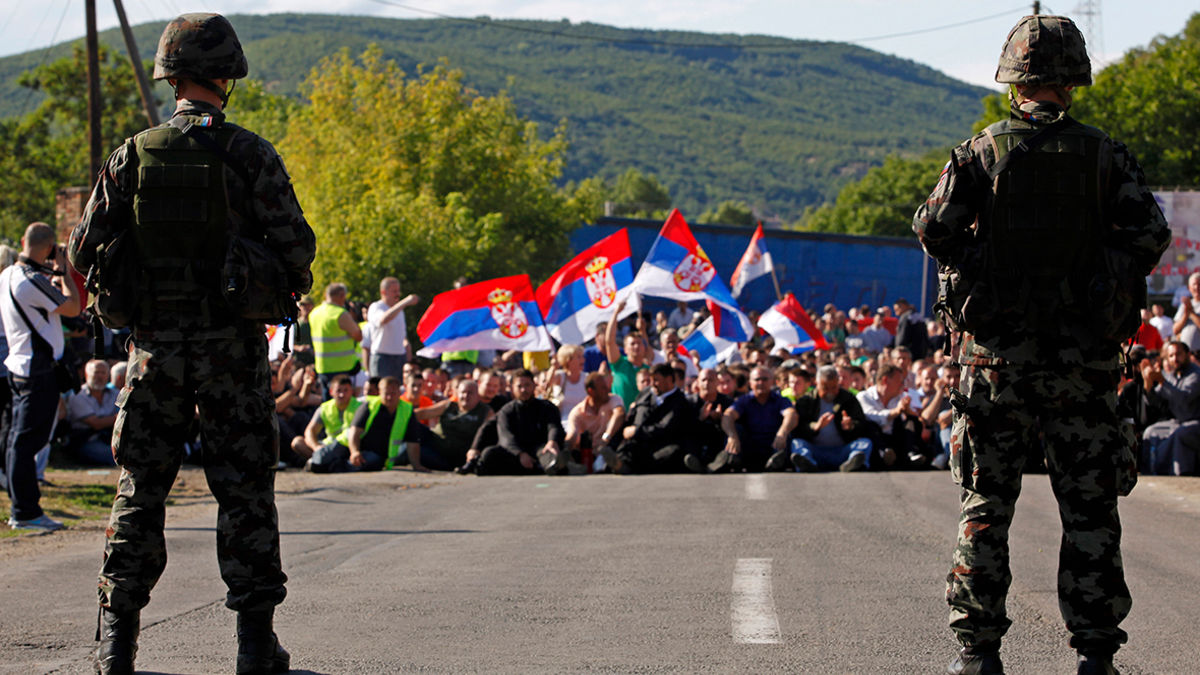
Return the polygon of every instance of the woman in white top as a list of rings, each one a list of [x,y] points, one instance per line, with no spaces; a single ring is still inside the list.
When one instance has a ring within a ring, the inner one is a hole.
[[[559,369],[554,372],[549,382],[550,386],[549,399],[559,407],[563,423],[565,424],[570,411],[586,397],[583,368],[585,360],[583,347],[578,345],[565,345],[560,347],[556,355],[556,361]]]

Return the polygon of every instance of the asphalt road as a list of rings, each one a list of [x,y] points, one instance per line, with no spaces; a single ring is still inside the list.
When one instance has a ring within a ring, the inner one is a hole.
[[[299,673],[548,672],[940,673],[956,647],[945,625],[944,582],[956,524],[957,492],[945,473],[544,478],[463,478],[394,472],[375,476],[321,476],[309,491],[279,497],[288,598],[277,612],[277,629]],[[1146,479],[1123,505],[1125,562],[1136,605],[1125,624],[1132,641],[1116,658],[1123,673],[1194,673],[1200,671],[1200,479]],[[101,551],[100,534],[64,538],[37,553],[0,561],[0,673],[87,672],[95,622],[95,574]],[[144,614],[139,667],[164,674],[232,672],[234,615],[223,607],[224,590],[215,563],[212,507],[195,507],[168,520],[170,563]],[[1057,608],[1055,580],[1060,521],[1045,476],[1029,476],[1013,528],[1012,554],[1015,578],[1008,605],[1014,623],[1003,652],[1009,673],[1074,673],[1074,661]]]

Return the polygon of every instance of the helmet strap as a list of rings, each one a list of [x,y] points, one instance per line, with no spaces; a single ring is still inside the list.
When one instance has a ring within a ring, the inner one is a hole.
[[[222,100],[222,107],[227,106],[229,98],[236,86],[236,80],[233,80],[231,85],[228,90],[223,89],[211,80],[205,79],[194,79],[195,83],[215,93]]]

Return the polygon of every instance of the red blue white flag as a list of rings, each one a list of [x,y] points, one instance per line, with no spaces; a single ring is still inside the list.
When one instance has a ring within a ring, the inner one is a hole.
[[[552,343],[537,306],[529,276],[522,274],[473,284],[437,295],[418,323],[417,332],[425,346],[417,353],[422,356],[431,357],[447,351],[482,349],[545,351],[552,349]]]
[[[735,317],[741,315],[736,302],[707,255],[694,238],[687,223],[677,209],[672,211],[655,241],[632,284],[633,290],[641,294],[686,301],[711,301]],[[728,326],[739,325],[740,321],[729,321]]]
[[[561,343],[578,345],[594,339],[597,325],[612,318],[613,308],[618,302],[632,295],[633,267],[627,230],[623,228],[581,252],[538,287],[535,294],[536,300],[550,334]],[[639,306],[636,301],[627,303],[622,315],[634,313]]]
[[[731,276],[732,296],[736,298],[750,282],[773,271],[773,261],[766,247],[761,223],[759,223],[752,237],[749,245]]]
[[[739,341],[727,339],[718,335],[714,327],[714,318],[711,316],[703,322],[682,341],[679,347],[679,351],[689,354],[694,351],[698,353],[701,368],[712,368],[727,360],[732,353],[737,350]]]
[[[787,349],[793,353],[798,353],[818,349],[827,350],[831,348],[805,310],[789,291],[784,298],[762,314],[757,324],[775,339],[775,347]]]

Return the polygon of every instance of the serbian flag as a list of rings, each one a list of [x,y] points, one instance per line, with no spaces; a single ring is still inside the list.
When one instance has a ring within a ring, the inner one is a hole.
[[[562,344],[580,345],[594,338],[598,324],[611,319],[616,303],[635,295],[630,287],[634,276],[627,230],[623,228],[581,252],[538,287],[535,294],[536,300],[551,335]],[[636,300],[626,303],[622,316],[634,313],[640,306]]]
[[[522,274],[473,284],[437,295],[418,323],[417,332],[425,346],[417,354],[421,356],[431,357],[447,351],[486,349],[533,351],[552,350],[552,343],[534,299],[532,284],[528,275]]]
[[[712,262],[696,241],[680,212],[676,208],[670,214],[637,274],[632,285],[634,291],[641,294],[687,301],[711,301],[732,312],[739,312],[737,304],[724,282],[720,279]]]
[[[776,346],[797,353],[818,349],[827,350],[831,348],[804,309],[789,291],[784,298],[762,314],[757,324],[774,338]]]
[[[698,353],[701,368],[712,368],[725,361],[738,347],[738,341],[724,338],[719,336],[713,326],[713,317],[709,317],[682,341],[679,347],[679,351],[689,354],[693,351]]]
[[[752,237],[749,245],[734,271],[731,280],[733,297],[738,297],[744,288],[753,280],[773,272],[773,264],[771,256],[766,247],[761,223],[759,223]]]
[[[738,310],[730,310],[710,300],[706,302],[713,326],[712,330],[715,335],[722,338],[739,342],[749,341],[755,332],[754,327],[747,316]]]

